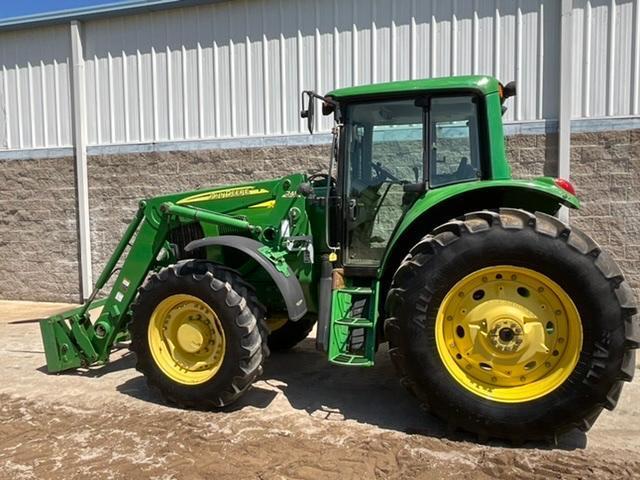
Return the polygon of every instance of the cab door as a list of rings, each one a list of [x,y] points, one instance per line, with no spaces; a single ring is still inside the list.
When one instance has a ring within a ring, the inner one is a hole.
[[[426,108],[416,105],[415,99],[392,100],[354,104],[348,108],[344,130],[345,136],[345,180],[343,186],[344,249],[343,262],[345,266],[360,267],[378,267],[395,227],[408,207],[403,185],[424,182],[424,120],[426,116]]]

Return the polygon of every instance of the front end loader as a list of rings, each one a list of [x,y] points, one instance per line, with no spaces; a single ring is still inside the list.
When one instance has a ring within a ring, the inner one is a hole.
[[[480,435],[519,441],[552,438],[575,427],[587,431],[604,408],[614,409],[624,382],[632,380],[639,337],[634,296],[616,263],[588,235],[558,218],[559,209],[580,207],[570,182],[546,176],[530,180],[514,180],[505,154],[502,118],[505,100],[516,92],[514,83],[504,86],[492,77],[470,76],[396,82],[339,89],[324,96],[303,92],[304,116],[313,130],[316,100],[335,121],[328,172],[312,175],[296,173],[281,178],[156,197],[141,201],[137,212],[98,279],[93,294],[83,306],[40,322],[48,369],[52,373],[104,364],[117,341],[127,338],[149,386],[170,403],[193,408],[226,407],[242,395],[259,375],[271,350],[292,348],[316,326],[316,346],[334,365],[373,367],[379,345],[385,342],[403,385],[426,407],[452,427]],[[99,292],[109,284],[109,293],[101,299]]]

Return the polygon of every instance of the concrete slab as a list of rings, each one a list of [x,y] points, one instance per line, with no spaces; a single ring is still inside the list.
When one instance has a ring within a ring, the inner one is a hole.
[[[0,300],[0,323],[5,322],[36,320],[60,313],[77,306],[73,304],[42,302],[20,301]]]

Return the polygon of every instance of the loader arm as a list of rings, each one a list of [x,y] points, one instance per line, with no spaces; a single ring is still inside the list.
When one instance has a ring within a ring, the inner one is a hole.
[[[137,212],[97,281],[94,291],[84,305],[40,321],[48,371],[52,373],[79,367],[107,362],[112,347],[121,335],[125,334],[131,306],[139,288],[152,268],[170,263],[173,259],[167,238],[170,228],[181,220],[190,220],[230,227],[251,233],[259,229],[243,219],[190,206],[184,206],[156,199],[140,202]],[[98,293],[116,273],[117,277],[107,297],[99,300],[94,299]],[[99,307],[103,307],[96,321],[92,323],[89,313]],[[115,268],[123,256],[128,245],[130,248],[120,268]]]

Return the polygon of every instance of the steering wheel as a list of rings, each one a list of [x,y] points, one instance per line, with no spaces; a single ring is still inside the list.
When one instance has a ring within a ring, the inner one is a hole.
[[[321,179],[325,179],[325,185],[329,184],[330,187],[333,188],[336,186],[336,179],[328,174],[329,173],[324,173],[320,172],[322,173],[317,173],[312,175],[308,178],[308,182],[312,184],[316,181]]]
[[[384,181],[389,180],[393,183],[402,183],[402,180],[401,180],[390,172],[386,167],[382,166],[380,162],[376,163],[372,163],[372,166],[375,171],[377,176],[380,178],[381,182],[386,182]]]

